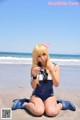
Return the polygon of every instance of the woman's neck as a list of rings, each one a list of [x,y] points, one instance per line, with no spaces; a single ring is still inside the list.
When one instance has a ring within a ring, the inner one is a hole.
[[[42,68],[46,69],[46,62],[41,64],[42,66]]]

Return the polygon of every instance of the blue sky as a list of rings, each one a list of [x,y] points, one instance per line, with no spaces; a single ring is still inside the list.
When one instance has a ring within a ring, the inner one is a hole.
[[[61,0],[0,0],[0,52],[4,51],[7,52],[32,52],[34,46],[39,43],[42,43],[46,41],[50,44],[49,48],[49,52],[52,53],[61,54],[80,54],[80,5],[56,5],[48,5],[49,2],[61,2]],[[79,2],[79,0],[62,0],[62,2],[65,1],[68,3],[71,1],[74,2]]]

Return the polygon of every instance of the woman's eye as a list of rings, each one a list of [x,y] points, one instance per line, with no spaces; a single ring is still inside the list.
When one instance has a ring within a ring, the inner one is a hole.
[[[44,52],[43,54],[38,56],[39,58],[46,55]]]
[[[44,56],[47,54],[43,53],[43,57]]]
[[[42,57],[40,55],[37,57]]]

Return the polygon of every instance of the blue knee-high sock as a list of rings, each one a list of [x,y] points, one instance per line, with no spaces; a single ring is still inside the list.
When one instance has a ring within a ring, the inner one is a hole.
[[[29,100],[25,98],[24,99],[20,99],[16,100],[13,101],[12,110],[20,109],[24,109],[25,108],[24,103],[25,102],[29,102]]]
[[[76,110],[76,108],[74,104],[72,102],[63,100],[61,99],[57,99],[57,103],[61,103],[62,105],[62,110],[67,110],[68,109],[74,111]]]

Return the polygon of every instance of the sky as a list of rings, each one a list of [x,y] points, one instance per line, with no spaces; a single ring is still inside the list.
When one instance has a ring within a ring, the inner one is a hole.
[[[0,52],[22,52],[26,53],[27,52],[32,53],[32,51],[35,45],[40,43],[42,44],[47,41],[49,44],[49,52],[55,54],[80,54],[80,1],[78,0],[0,0]],[[66,6],[65,3],[62,2],[66,2]],[[75,4],[78,3],[77,5]]]

